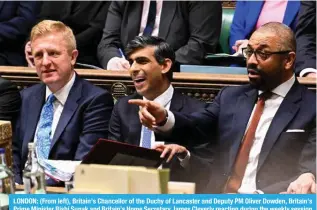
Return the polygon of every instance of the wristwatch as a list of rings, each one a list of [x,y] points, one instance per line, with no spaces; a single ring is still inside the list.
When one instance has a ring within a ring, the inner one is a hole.
[[[157,126],[164,126],[166,123],[168,119],[168,112],[165,108],[166,117],[163,121],[157,124]]]

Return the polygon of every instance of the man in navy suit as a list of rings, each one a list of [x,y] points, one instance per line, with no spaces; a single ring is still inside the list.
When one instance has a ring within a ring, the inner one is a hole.
[[[176,90],[171,84],[175,59],[175,54],[172,48],[162,38],[154,37],[139,36],[129,42],[126,50],[131,66],[129,71],[136,89],[136,93],[126,97],[119,99],[114,108],[109,125],[109,139],[115,140],[143,147],[154,148],[160,148],[159,144],[163,142],[173,142],[173,140],[149,130],[141,124],[138,117],[139,107],[135,105],[129,105],[128,100],[132,99],[151,100],[159,103],[167,109],[183,113],[190,113],[200,108],[204,108],[208,105],[205,103],[184,95]],[[170,165],[171,171],[171,179],[175,181],[196,181],[196,188],[199,193],[202,188],[206,186],[208,178],[202,174],[197,174],[196,178],[190,171],[198,172],[190,167],[199,168],[199,160],[192,158],[198,162],[187,164],[190,166],[182,168],[179,161],[175,157]],[[212,157],[212,153],[209,147],[203,147],[207,145],[200,145],[199,148],[192,148],[191,145],[186,145],[192,153],[197,156],[207,158]]]
[[[142,106],[140,113],[140,119],[142,123],[160,132],[169,132],[174,141],[182,142],[192,136],[192,142],[198,134],[206,132],[212,128],[216,129],[217,140],[219,144],[215,156],[215,165],[213,165],[213,174],[210,178],[209,192],[252,193],[278,193],[286,190],[289,184],[301,174],[309,172],[315,174],[311,166],[316,164],[316,94],[310,91],[304,86],[299,84],[294,74],[294,69],[296,42],[292,30],[284,24],[273,22],[264,25],[252,34],[247,47],[243,51],[247,61],[247,67],[250,84],[237,87],[228,87],[221,90],[212,104],[206,109],[189,115],[168,111],[157,103],[138,100],[130,100],[131,104]],[[175,151],[184,153],[184,149]]]
[[[22,98],[22,105],[19,118],[17,124],[13,144],[14,166],[16,178],[16,182],[21,183],[21,174],[27,158],[28,151],[28,143],[34,141],[38,158],[56,160],[82,160],[99,138],[108,138],[108,125],[113,106],[113,100],[111,94],[104,90],[80,78],[74,71],[74,65],[79,52],[76,49],[76,43],[74,35],[70,28],[61,22],[55,21],[45,20],[33,27],[31,34],[31,44],[32,52],[37,73],[42,83],[23,90],[21,94]],[[55,185],[56,183],[49,179],[47,185]]]

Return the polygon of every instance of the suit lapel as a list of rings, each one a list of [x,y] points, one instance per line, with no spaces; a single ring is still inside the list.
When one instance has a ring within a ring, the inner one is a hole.
[[[233,124],[231,124],[235,126],[232,132],[232,136],[236,136],[231,140],[231,144],[229,156],[228,172],[232,167],[236,158],[237,153],[239,149],[240,144],[244,135],[246,128],[257,98],[258,93],[256,89],[251,89],[239,97],[237,101],[237,107],[234,112],[235,112],[233,120]]]
[[[129,40],[133,40],[139,33],[141,23],[141,19],[143,6],[143,1],[130,1],[132,2],[127,2],[127,6],[126,9],[129,8],[128,11],[131,11],[125,18],[124,20],[128,22],[127,23],[122,25],[127,27],[126,31],[127,37],[126,35],[127,39],[122,43],[125,45],[127,44]]]
[[[78,106],[78,101],[81,97],[82,85],[81,79],[76,74],[76,78],[73,86],[70,91],[65,104],[61,115],[55,131],[51,145],[51,149],[52,148],[59,138],[76,110]]]
[[[297,14],[299,10],[300,5],[300,1],[288,1],[285,13],[286,14],[288,15],[284,15],[283,22],[285,24],[289,26],[291,25],[292,21],[296,19]]]
[[[27,145],[28,143],[33,141],[36,130],[37,125],[39,120],[42,107],[45,101],[45,87],[47,87],[43,84],[41,84],[38,89],[35,89],[33,94],[31,98],[27,99],[29,102],[27,109],[28,110],[26,120],[27,126],[23,142],[24,145],[23,148],[28,148]]]
[[[159,37],[166,39],[167,36],[170,28],[171,24],[165,24],[167,23],[171,23],[175,14],[176,6],[177,2],[173,1],[163,1],[160,23],[159,28]]]
[[[274,117],[271,123],[267,133],[264,140],[261,150],[259,158],[258,169],[259,170],[263,164],[275,142],[276,142],[282,132],[289,123],[295,116],[298,111],[300,106],[300,105],[296,103],[301,100],[301,89],[296,87],[298,87],[298,82],[296,81],[289,92],[284,99]]]
[[[182,110],[184,101],[183,102],[184,98],[183,96],[182,98],[182,94],[176,91],[176,89],[174,89],[174,92],[171,100],[170,109],[171,111],[180,112]]]
[[[128,120],[129,126],[128,143],[135,145],[140,145],[141,132],[142,126],[140,122],[139,115],[138,116],[139,107],[135,105],[129,105],[127,106],[132,107],[128,109],[131,109],[131,115],[129,118],[129,122]],[[142,96],[135,94],[136,95],[132,98],[135,99],[142,99]]]

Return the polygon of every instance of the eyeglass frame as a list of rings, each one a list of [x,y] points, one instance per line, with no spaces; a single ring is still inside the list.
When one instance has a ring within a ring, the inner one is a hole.
[[[264,55],[266,56],[264,60],[260,54],[260,60],[264,61],[268,59],[271,55],[276,54],[285,54],[293,51],[290,50],[284,51],[267,52],[264,52],[256,50],[252,50],[252,54],[251,52],[250,56],[246,56],[245,51],[246,50],[251,49],[247,47],[243,48],[242,49],[242,55],[247,59],[251,57],[253,53],[254,54],[255,54],[256,59],[259,60],[258,56],[257,56],[259,52]]]

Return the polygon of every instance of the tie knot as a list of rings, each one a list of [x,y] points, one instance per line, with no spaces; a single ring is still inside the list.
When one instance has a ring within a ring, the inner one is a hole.
[[[45,103],[51,104],[55,101],[56,97],[55,98],[54,94],[50,94],[48,97],[47,102]]]
[[[271,97],[272,96],[272,92],[266,91],[268,92],[264,92],[260,94],[259,98],[260,100],[264,100],[264,101]]]

